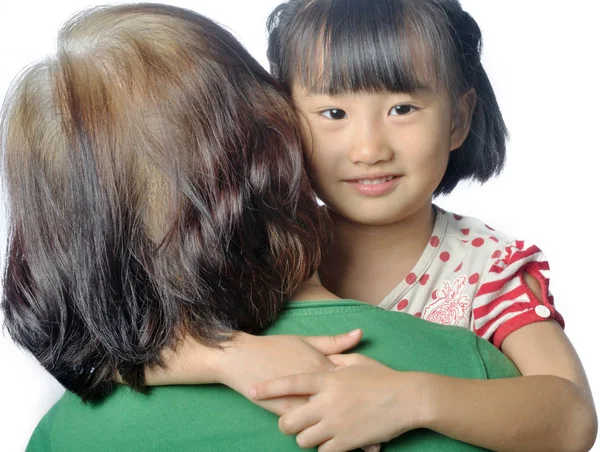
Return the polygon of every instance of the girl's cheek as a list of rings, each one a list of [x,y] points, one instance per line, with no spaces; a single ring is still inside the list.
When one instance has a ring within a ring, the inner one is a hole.
[[[330,179],[335,172],[335,168],[339,167],[337,158],[331,151],[331,149],[327,150],[316,146],[309,159],[309,164],[313,177],[321,181]]]
[[[317,151],[313,151],[309,157],[310,161],[310,166],[313,172],[319,175],[327,165],[327,161],[323,157],[322,153]]]

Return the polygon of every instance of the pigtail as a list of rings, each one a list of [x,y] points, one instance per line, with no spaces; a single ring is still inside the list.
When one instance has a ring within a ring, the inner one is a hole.
[[[471,89],[476,90],[477,102],[472,117],[470,131],[463,145],[451,153],[447,170],[434,195],[448,194],[454,189],[460,180],[474,180],[483,183],[502,171],[505,161],[508,132],[491,83],[481,62],[482,40],[480,28],[471,15],[461,9],[458,2],[450,2],[450,6],[454,3],[455,10],[447,12],[456,45],[457,56],[460,64],[459,92],[464,93]]]
[[[280,44],[280,32],[283,27],[280,26],[283,19],[280,15],[285,14],[286,4],[280,4],[272,11],[267,20],[267,29],[269,33],[268,40],[268,46],[267,55],[270,66],[270,72],[276,79],[280,80],[281,72],[281,54],[282,48]]]

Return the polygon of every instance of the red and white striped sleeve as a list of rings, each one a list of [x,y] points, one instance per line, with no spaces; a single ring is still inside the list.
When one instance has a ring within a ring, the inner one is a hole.
[[[555,310],[553,298],[549,290],[549,265],[547,259],[538,247],[522,241],[515,241],[497,253],[491,264],[473,301],[474,329],[477,335],[491,342],[499,348],[506,337],[513,332],[526,325],[554,318],[564,329],[564,321],[561,315]],[[528,273],[538,281],[542,290],[542,300],[537,298],[524,280],[524,273]]]

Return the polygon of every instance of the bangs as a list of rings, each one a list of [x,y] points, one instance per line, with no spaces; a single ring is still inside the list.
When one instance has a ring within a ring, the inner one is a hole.
[[[287,55],[282,55],[281,68],[288,68],[289,74],[279,74],[280,79],[299,84],[311,92],[333,95],[349,92],[367,91],[414,92],[420,89],[438,90],[452,88],[455,80],[456,57],[448,27],[439,26],[446,16],[435,8],[419,2],[392,0],[374,2],[362,0],[322,0],[309,2],[290,25],[288,38],[291,44]]]

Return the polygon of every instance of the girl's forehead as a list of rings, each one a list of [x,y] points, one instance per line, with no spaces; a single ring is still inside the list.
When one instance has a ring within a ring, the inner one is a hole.
[[[335,42],[331,39],[316,39],[311,46],[305,42],[297,49],[288,76],[292,87],[303,87],[308,94],[337,94],[357,92],[415,92],[419,90],[438,91],[451,85],[448,68],[442,64],[441,57],[435,47],[419,39],[407,38],[391,48],[387,47],[381,48],[374,46],[366,49],[359,43],[351,42]]]
[[[296,82],[313,92],[335,94],[344,92],[371,91],[413,92],[424,87],[434,90],[454,86],[458,78],[458,63],[450,32],[442,21],[443,16],[434,11],[426,11],[420,6],[421,2],[398,0],[391,2],[343,0],[339,1],[312,2],[293,21],[282,38],[282,56],[277,62],[277,70],[287,84]]]
[[[345,65],[343,61],[339,62],[328,61],[321,59],[312,66],[306,65],[302,68],[298,68],[291,78],[290,88],[294,96],[311,97],[322,95],[347,95],[355,93],[432,93],[446,90],[436,73],[426,69],[428,65],[421,61],[417,63],[407,62],[394,68],[387,75],[371,71],[367,68],[354,65]]]

